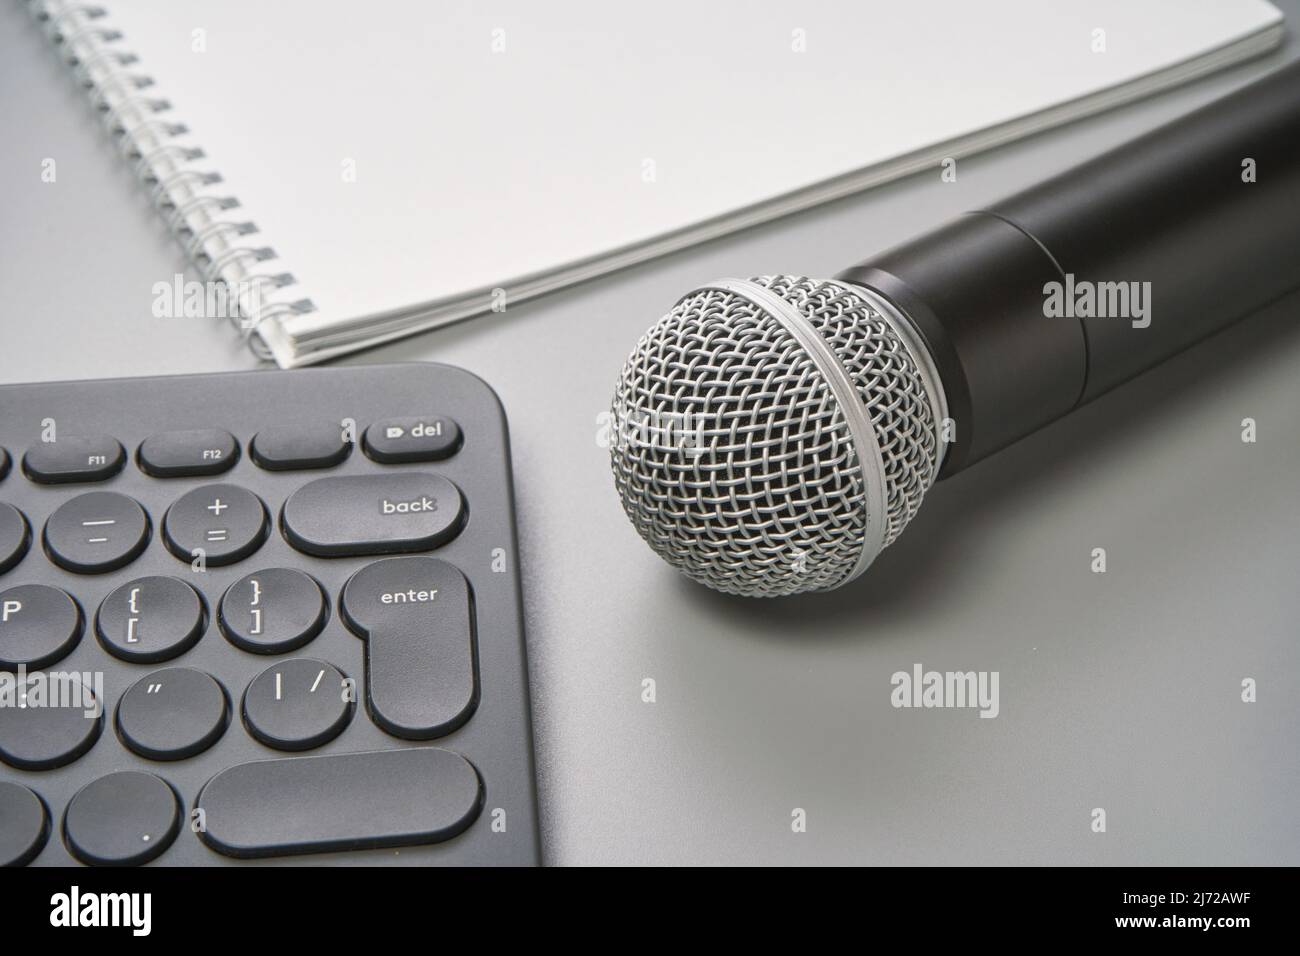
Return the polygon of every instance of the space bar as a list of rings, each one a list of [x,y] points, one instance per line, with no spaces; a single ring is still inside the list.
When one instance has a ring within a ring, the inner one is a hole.
[[[197,801],[202,826],[201,837],[210,848],[228,856],[245,858],[437,843],[460,833],[476,819],[482,804],[482,786],[476,769],[461,755],[437,747],[265,760],[237,765],[218,773],[202,788]]]

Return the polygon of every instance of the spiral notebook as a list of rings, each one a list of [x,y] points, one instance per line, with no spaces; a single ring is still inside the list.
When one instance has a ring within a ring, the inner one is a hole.
[[[875,3],[804,0],[667,0],[646,4],[370,0],[362,6],[289,0],[103,0],[102,6],[39,0],[30,4],[203,277],[231,292],[250,343],[285,367],[306,364],[518,303],[537,295],[905,175],[1152,93],[1266,51],[1280,42],[1283,17],[1264,0],[1023,0]]]

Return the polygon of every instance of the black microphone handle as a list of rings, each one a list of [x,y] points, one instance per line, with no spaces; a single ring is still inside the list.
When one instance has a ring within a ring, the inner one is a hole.
[[[1300,66],[1299,62],[1041,184],[983,210],[976,211],[845,271],[836,278],[871,288],[915,321],[937,365],[956,432],[939,477],[950,475],[1026,435],[1217,330],[1240,319],[1300,285]],[[1057,282],[1065,292],[1067,273],[1078,283],[1150,283],[1149,327],[1134,327],[1132,317],[1048,317],[1046,283]],[[1253,160],[1254,182],[1244,173]]]

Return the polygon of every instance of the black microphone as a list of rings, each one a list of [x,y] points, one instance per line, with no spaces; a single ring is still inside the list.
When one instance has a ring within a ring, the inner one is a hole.
[[[1295,64],[1015,196],[956,220],[825,280],[780,276],[712,282],[683,297],[639,342],[620,375],[612,406],[612,466],[626,514],[653,549],[693,579],[730,593],[767,597],[836,587],[856,577],[904,529],[933,481],[957,472],[1300,286],[1300,64]]]

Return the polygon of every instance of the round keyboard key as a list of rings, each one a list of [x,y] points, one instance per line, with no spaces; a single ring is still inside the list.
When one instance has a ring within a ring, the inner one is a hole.
[[[268,746],[287,751],[305,750],[322,745],[335,737],[348,725],[354,709],[355,689],[339,670],[327,663],[313,659],[297,658],[280,663],[264,671],[251,682],[244,696],[243,713],[250,734]]]
[[[0,866],[24,866],[39,854],[47,842],[49,831],[49,819],[44,803],[33,791],[16,783],[0,781]]]
[[[7,450],[0,446],[0,480],[6,477],[11,467],[11,459]]]
[[[269,527],[265,506],[256,495],[241,487],[227,484],[201,486],[185,494],[168,509],[163,522],[165,540],[169,549],[182,560],[191,561],[201,552],[207,565],[218,566],[233,563],[250,555],[264,542]]]
[[[117,727],[123,743],[138,755],[155,760],[177,760],[196,755],[214,744],[223,734],[228,723],[229,708],[226,695],[220,684],[208,674],[188,668],[170,668],[151,673],[136,683],[123,696],[117,709]]]
[[[131,662],[155,663],[171,659],[190,649],[200,638],[206,628],[207,614],[201,597],[190,585],[174,577],[150,576],[129,581],[109,594],[101,604],[96,616],[96,631],[105,649],[118,658]]]
[[[220,622],[223,632],[231,642],[248,651],[267,654],[282,653],[301,647],[316,637],[324,626],[327,615],[327,605],[322,589],[312,577],[298,570],[286,568],[272,568],[246,575],[227,590],[220,603]]]
[[[30,674],[21,682],[8,679],[0,685],[0,759],[12,766],[26,770],[49,770],[70,763],[88,751],[98,739],[102,725],[102,705],[92,689],[74,675],[56,677],[43,673]]]
[[[140,865],[156,858],[173,842],[179,830],[181,816],[179,803],[175,793],[167,783],[153,774],[137,771],[122,771],[97,779],[80,790],[69,803],[64,819],[64,832],[68,848],[82,862],[91,865]]]
[[[29,548],[31,537],[27,521],[20,511],[9,504],[0,502],[0,574],[5,573],[16,565],[25,555]]]
[[[80,607],[66,592],[51,586],[31,584],[14,587],[0,593],[0,668],[15,669],[21,666],[31,669],[44,667],[66,656],[80,642],[83,621]]]
[[[136,501],[124,495],[112,492],[89,492],[67,501],[52,514],[45,524],[44,540],[51,559],[65,569],[78,573],[102,573],[120,568],[135,559],[145,548],[149,540],[150,526],[148,515]]]

